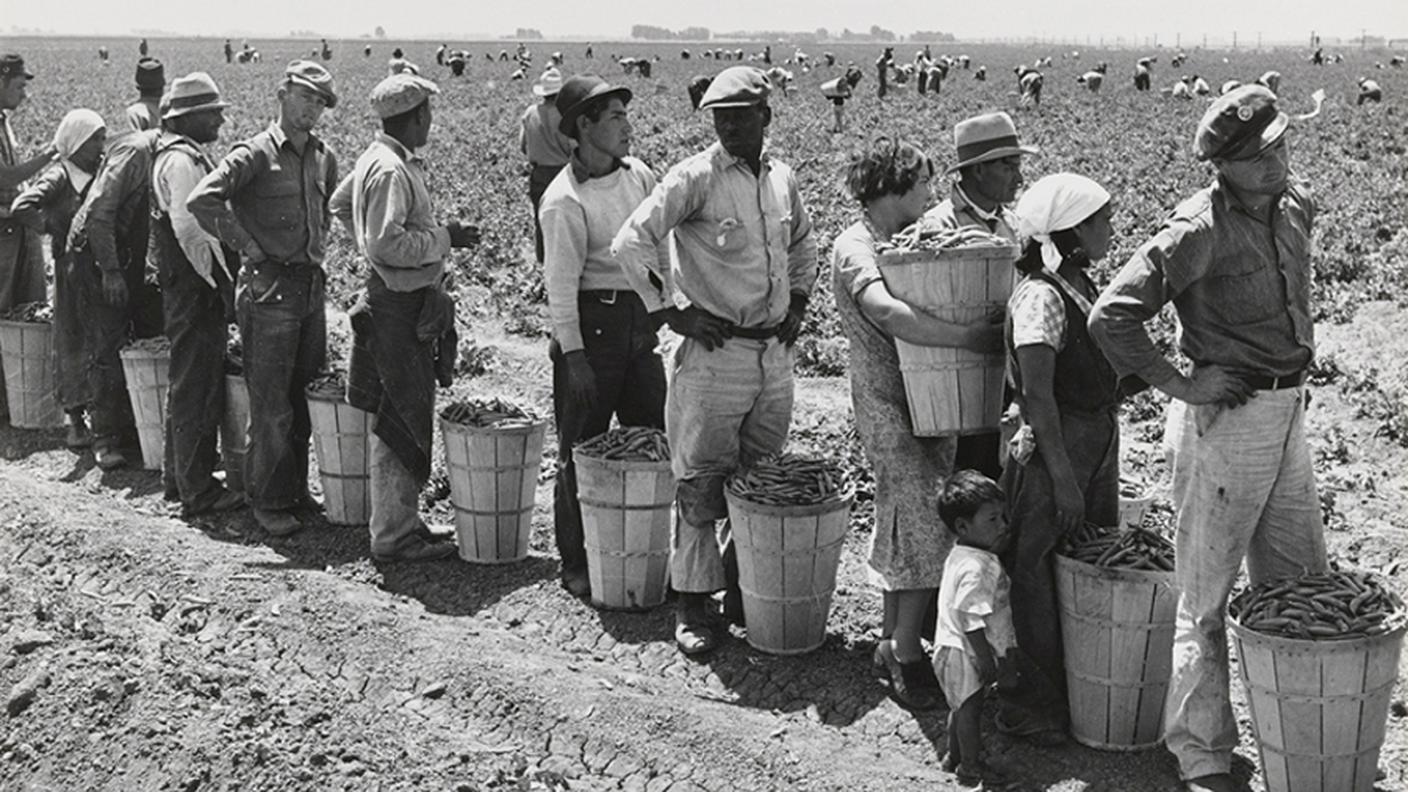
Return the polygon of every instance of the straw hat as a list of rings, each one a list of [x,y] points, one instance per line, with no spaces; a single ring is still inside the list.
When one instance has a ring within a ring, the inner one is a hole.
[[[533,93],[540,97],[554,96],[559,93],[563,86],[563,78],[561,72],[555,68],[547,68],[532,88]]]
[[[1014,123],[1006,112],[995,112],[963,120],[955,126],[954,137],[958,162],[948,169],[949,174],[970,165],[1004,158],[1015,155],[1039,153],[1039,148],[1020,145]]]

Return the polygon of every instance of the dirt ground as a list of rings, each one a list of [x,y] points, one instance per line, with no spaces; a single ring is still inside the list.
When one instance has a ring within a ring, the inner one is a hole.
[[[66,451],[60,433],[5,429],[0,437],[0,688],[8,710],[0,719],[0,788],[8,790],[647,790],[956,790],[939,765],[945,738],[943,713],[912,714],[896,706],[868,671],[879,620],[878,594],[865,580],[868,504],[856,508],[825,645],[807,656],[781,659],[750,650],[739,632],[705,660],[686,660],[672,647],[668,607],[644,614],[598,612],[559,588],[551,538],[549,465],[540,480],[529,561],[499,568],[455,562],[386,566],[369,561],[364,529],[334,527],[310,513],[311,528],[285,541],[263,535],[246,510],[223,519],[177,520],[154,472],[100,472],[89,455]],[[1351,324],[1319,328],[1320,360],[1310,422],[1334,558],[1386,574],[1403,592],[1408,521],[1408,408],[1408,316],[1401,307],[1372,303]],[[1067,791],[1177,790],[1175,766],[1164,750],[1112,754],[1080,747],[1035,748],[992,733],[988,749],[1019,770],[1020,788]],[[470,390],[525,398],[545,409],[549,377],[542,343],[495,336],[487,374],[470,381]],[[834,450],[845,447],[850,404],[843,378],[798,381],[798,442]],[[1167,484],[1157,444],[1158,419],[1128,422],[1125,473],[1157,493]],[[1378,789],[1408,790],[1408,713],[1396,690]],[[1262,790],[1248,713],[1234,681],[1242,739],[1234,772],[1254,790]],[[449,520],[441,500],[431,513]]]

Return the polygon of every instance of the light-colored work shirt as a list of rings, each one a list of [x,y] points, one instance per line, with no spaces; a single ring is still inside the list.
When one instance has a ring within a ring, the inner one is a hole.
[[[194,271],[213,288],[217,286],[213,273],[216,266],[220,267],[231,281],[230,273],[219,241],[203,229],[191,214],[186,205],[186,200],[199,181],[213,169],[213,164],[202,149],[191,139],[169,132],[163,132],[157,142],[158,151],[153,164],[152,189],[157,208],[168,215],[174,236]]]
[[[590,178],[576,166],[563,168],[544,192],[539,212],[544,239],[545,282],[554,338],[565,353],[583,349],[577,293],[586,290],[632,290],[632,285],[611,253],[612,240],[627,218],[655,188],[657,181],[653,173],[638,159],[626,156],[619,166],[606,175]],[[657,246],[660,271],[668,271],[668,244]],[[658,295],[651,295],[652,300],[644,305],[649,313],[666,307]]]
[[[619,230],[611,249],[634,289],[648,305],[674,305],[670,275],[662,269],[657,249],[673,230],[678,258],[677,288],[690,304],[743,328],[773,327],[785,320],[792,294],[810,295],[818,275],[817,253],[811,223],[791,167],[763,152],[759,174],[755,176],[745,161],[730,154],[718,143],[676,165]]]
[[[331,201],[331,211],[352,233],[361,252],[391,291],[406,292],[438,284],[443,273],[444,261],[451,248],[449,229],[435,220],[423,162],[397,140],[381,132],[358,160],[352,173],[339,184]]]
[[[558,126],[562,117],[551,100],[527,107],[521,118],[519,141],[520,149],[534,166],[560,167],[568,163],[575,145],[574,141],[561,133]]]
[[[160,128],[159,97],[144,98],[126,108],[125,115],[127,121],[132,130],[138,132],[150,129]]]
[[[1015,244],[1020,241],[1016,231],[1017,217],[1006,205],[1000,205],[992,212],[986,212],[971,201],[956,181],[951,188],[950,197],[925,213],[923,220],[924,224],[949,229],[972,227],[988,231]]]
[[[989,551],[960,544],[953,547],[945,563],[938,596],[938,613],[934,641],[936,647],[947,646],[967,651],[966,633],[982,629],[995,655],[1002,656],[1016,644],[1010,601],[1010,582],[997,556]]]

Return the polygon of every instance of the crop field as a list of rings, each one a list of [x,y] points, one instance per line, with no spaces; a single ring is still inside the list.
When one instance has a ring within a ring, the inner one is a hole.
[[[26,538],[66,543],[52,564],[72,566],[69,583],[19,564],[0,578],[16,605],[0,603],[0,630],[43,626],[72,659],[49,666],[54,683],[25,718],[0,732],[0,788],[128,789],[942,789],[943,718],[899,710],[867,676],[879,622],[879,600],[864,567],[870,515],[869,476],[852,427],[845,344],[830,294],[830,240],[859,217],[839,178],[851,152],[878,134],[913,141],[945,169],[954,162],[953,123],[992,108],[1011,112],[1023,141],[1042,149],[1022,165],[1027,182],[1060,170],[1088,174],[1114,195],[1114,243],[1094,280],[1104,283],[1177,203],[1212,180],[1212,168],[1194,159],[1190,139],[1207,99],[1175,100],[1162,91],[1183,74],[1200,74],[1211,86],[1279,70],[1282,110],[1308,114],[1317,88],[1328,96],[1318,117],[1292,123],[1292,169],[1316,194],[1314,310],[1319,344],[1309,424],[1333,559],[1382,575],[1401,593],[1408,589],[1408,159],[1408,69],[1375,68],[1393,53],[1345,48],[1343,62],[1315,67],[1301,50],[1197,50],[1175,71],[1170,48],[1148,51],[996,45],[937,45],[933,54],[968,55],[988,80],[954,68],[936,96],[892,83],[885,99],[876,98],[875,45],[806,46],[813,68],[782,64],[792,47],[775,44],[772,59],[797,77],[788,93],[774,93],[768,149],[794,167],[815,226],[822,272],[798,349],[798,405],[793,420],[792,449],[840,457],[861,485],[824,648],[801,659],[761,658],[733,639],[707,664],[682,663],[673,655],[668,608],[641,617],[600,614],[556,589],[551,517],[552,435],[539,477],[530,563],[516,571],[446,563],[415,574],[380,570],[367,561],[364,531],[326,528],[281,545],[261,536],[248,515],[199,524],[214,550],[179,543],[181,595],[159,586],[161,563],[136,560],[138,543],[172,528],[143,526],[161,498],[155,473],[101,474],[50,438],[0,431],[0,552],[19,559]],[[374,41],[368,58],[360,41],[331,41],[339,102],[318,128],[346,173],[380,127],[366,99],[396,45],[442,88],[426,158],[438,213],[481,226],[481,245],[453,254],[461,340],[460,377],[439,398],[508,397],[551,415],[545,292],[533,252],[526,166],[516,140],[532,82],[554,49],[566,55],[564,73],[594,72],[630,87],[634,153],[659,173],[715,140],[709,116],[689,109],[688,79],[735,64],[702,58],[700,44],[596,43],[588,61],[582,43],[533,42],[527,80],[510,80],[515,64],[485,58],[514,42],[446,42],[472,55],[461,78],[434,64],[435,42]],[[0,50],[21,52],[35,75],[26,103],[9,117],[24,150],[43,146],[68,108],[97,109],[117,131],[133,88],[136,39],[8,39]],[[168,80],[197,69],[211,73],[230,105],[214,155],[269,123],[284,64],[309,54],[317,42],[249,41],[263,53],[259,64],[225,64],[219,39],[152,39],[151,54],[164,60]],[[1177,788],[1172,762],[1160,750],[1130,755],[1001,744],[1028,788],[1067,791]],[[1164,398],[1147,392],[1124,406],[1125,478],[1157,497],[1155,528],[1168,532],[1167,473],[1160,452]],[[307,643],[285,650],[288,628],[253,595],[229,607],[218,574],[236,553],[250,553],[236,574],[284,575],[274,594],[336,584],[337,597],[302,594]],[[366,269],[346,235],[335,228],[328,259],[331,357],[336,366],[351,348],[345,318]],[[128,549],[88,550],[82,529],[34,517],[80,489],[74,515],[104,508],[132,532]],[[415,644],[426,667],[415,684],[449,680],[415,707],[395,682],[375,697],[378,652],[400,651],[400,641]],[[146,606],[114,616],[97,600],[63,593],[94,588],[106,565],[118,591],[137,580],[160,592],[165,608],[125,634]],[[1408,709],[1395,691],[1379,790],[1408,790]],[[832,107],[818,89],[852,62],[866,75],[845,107],[846,131],[831,134]],[[1013,67],[1051,56],[1040,106],[1019,109]],[[1245,701],[1235,694],[1242,738],[1236,775],[1262,791]],[[441,523],[452,517],[439,450],[424,506]],[[362,663],[372,669],[352,694],[330,692],[319,673]],[[129,666],[142,691],[97,695],[84,682]],[[264,630],[278,652],[298,652],[297,684],[277,681],[290,668],[247,647]],[[1153,92],[1135,92],[1130,78],[1137,58],[1156,54]],[[1101,60],[1110,64],[1102,92],[1090,94],[1074,78]],[[658,58],[650,78],[624,74],[612,56]],[[1384,103],[1355,106],[1360,75],[1383,85]],[[35,662],[19,654],[0,669],[0,685],[13,685]],[[225,668],[221,683],[170,666],[188,654],[199,669]],[[533,683],[509,679],[519,660],[509,650],[531,653]],[[377,628],[393,615],[420,631],[390,638]],[[593,755],[593,738],[612,743],[630,767]],[[336,628],[354,623],[366,646],[343,646]],[[1164,316],[1155,340],[1172,349],[1175,323]],[[225,631],[184,622],[204,598],[203,615]],[[114,766],[150,774],[149,783],[128,784]],[[31,599],[72,619],[41,619]],[[909,60],[922,43],[896,46],[897,63]],[[114,53],[108,66],[97,60],[100,43]]]

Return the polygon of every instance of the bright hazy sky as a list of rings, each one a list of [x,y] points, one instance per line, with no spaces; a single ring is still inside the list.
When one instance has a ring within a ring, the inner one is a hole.
[[[1144,39],[1157,34],[1159,43],[1171,43],[1180,32],[1185,43],[1230,37],[1233,31],[1250,44],[1260,32],[1267,41],[1306,41],[1312,28],[1326,38],[1358,36],[1362,28],[1392,38],[1408,37],[1408,2],[1393,0],[1059,0],[962,1],[944,0],[661,0],[654,2],[590,0],[415,0],[402,6],[412,13],[396,13],[397,3],[380,0],[243,0],[211,3],[186,0],[60,0],[56,4],[29,0],[0,0],[0,37],[12,27],[45,29],[67,34],[127,35],[138,29],[158,29],[183,34],[281,36],[292,30],[311,30],[335,38],[356,37],[382,25],[390,37],[456,38],[458,34],[510,35],[516,27],[537,28],[547,37],[626,38],[632,24],[647,24],[674,29],[697,25],[714,30],[868,30],[873,23],[903,35],[918,29],[951,31],[961,38],[1051,36],[1083,40],[1087,35]]]

